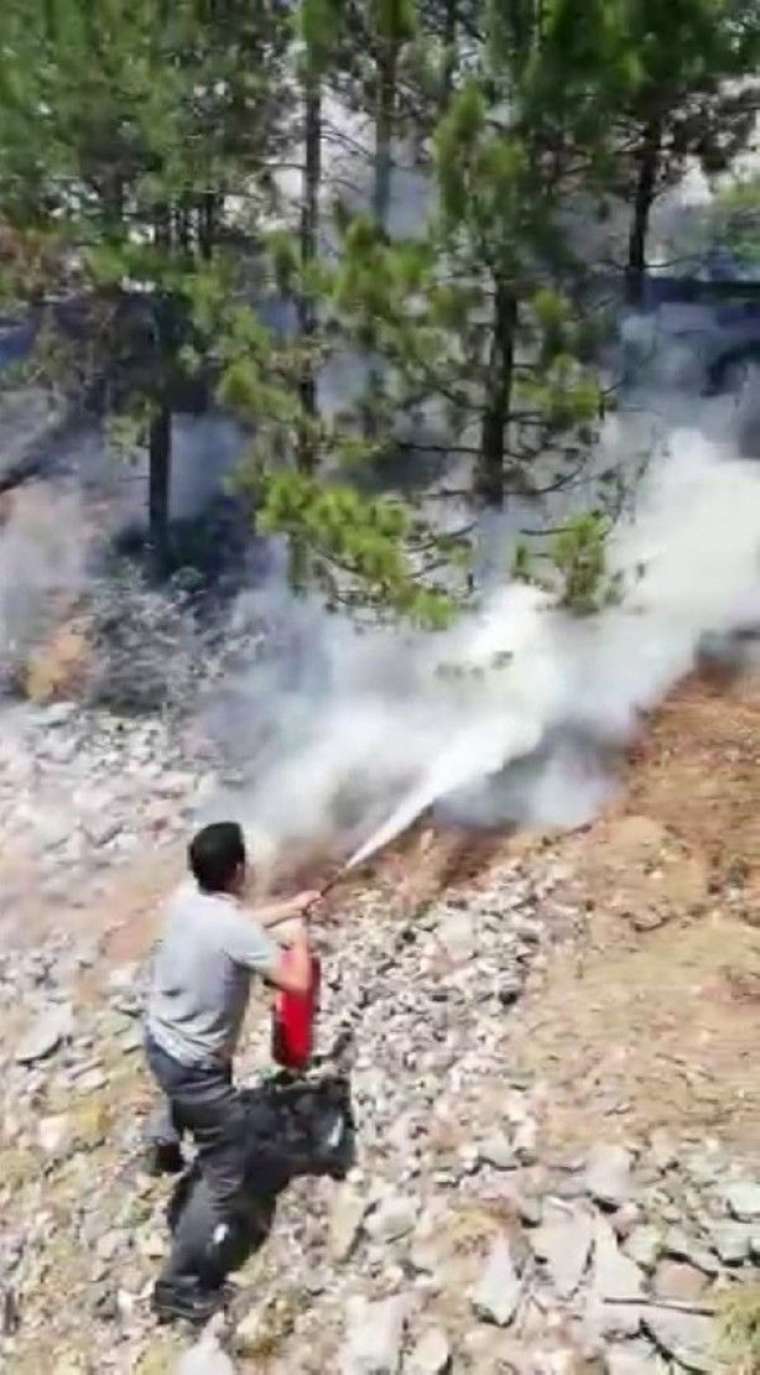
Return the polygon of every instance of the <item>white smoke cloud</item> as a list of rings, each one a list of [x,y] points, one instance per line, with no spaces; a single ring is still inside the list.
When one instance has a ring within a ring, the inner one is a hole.
[[[482,608],[443,635],[417,635],[381,630],[359,634],[312,606],[293,605],[284,598],[269,613],[292,627],[289,648],[273,664],[255,666],[237,685],[237,710],[222,712],[222,726],[247,779],[240,793],[217,801],[218,809],[233,807],[268,854],[299,840],[348,845],[365,842],[361,855],[388,841],[433,803],[460,820],[484,826],[515,820],[546,825],[578,825],[592,816],[614,788],[605,753],[629,738],[641,715],[693,667],[703,635],[729,633],[760,618],[760,467],[728,459],[697,430],[672,433],[668,452],[653,466],[640,491],[634,515],[617,526],[609,545],[609,571],[622,573],[626,589],[621,603],[583,620],[556,609],[546,592],[510,583],[492,590]],[[457,677],[438,670],[453,663],[469,671]]]

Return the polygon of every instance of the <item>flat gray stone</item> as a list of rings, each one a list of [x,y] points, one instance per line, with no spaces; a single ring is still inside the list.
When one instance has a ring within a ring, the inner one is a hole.
[[[754,1235],[758,1234],[753,1230],[752,1226],[734,1222],[726,1222],[715,1225],[711,1230],[712,1244],[719,1258],[727,1266],[740,1265],[750,1257]]]
[[[594,1200],[605,1207],[616,1208],[621,1207],[629,1198],[631,1191],[631,1157],[629,1152],[620,1145],[601,1143],[593,1148],[588,1163],[585,1181],[587,1191]]]
[[[55,1155],[65,1152],[71,1140],[72,1132],[70,1120],[68,1116],[64,1114],[42,1117],[38,1123],[37,1136],[38,1143],[45,1155]]]
[[[661,1253],[663,1243],[662,1234],[656,1226],[644,1225],[634,1228],[626,1240],[624,1246],[624,1253],[637,1264],[646,1270],[650,1270],[654,1268]]]
[[[177,1367],[176,1375],[236,1375],[235,1367],[226,1352],[222,1349],[213,1320],[201,1335],[196,1344],[182,1356]]]
[[[70,1003],[61,1003],[52,1005],[38,1017],[17,1048],[15,1058],[20,1065],[31,1065],[48,1057],[71,1035],[73,1028],[73,1013]]]
[[[643,1298],[644,1281],[642,1272],[633,1260],[620,1251],[614,1231],[604,1218],[596,1218],[594,1235],[594,1263],[592,1283],[593,1291],[597,1298],[605,1302]]]
[[[653,1307],[646,1308],[642,1318],[644,1327],[658,1348],[683,1368],[689,1371],[707,1374],[715,1369],[714,1350],[714,1324],[711,1318],[701,1315]]]
[[[644,1281],[643,1273],[635,1263],[621,1251],[613,1227],[606,1218],[596,1217],[594,1229],[594,1255],[591,1282],[586,1300],[584,1324],[587,1335],[591,1341],[614,1340],[637,1336],[641,1329],[641,1311],[638,1303],[629,1301],[643,1297]]]
[[[132,1054],[143,1048],[144,1043],[144,1033],[142,1028],[139,1024],[125,1027],[117,1032],[119,1049],[122,1054]]]
[[[108,1077],[102,1069],[98,1068],[94,1068],[87,1071],[76,1079],[76,1087],[77,1091],[83,1094],[98,1093],[108,1085]]]
[[[685,1303],[697,1302],[703,1295],[709,1281],[703,1271],[683,1262],[666,1260],[659,1264],[654,1275],[653,1286],[654,1292],[658,1297]]]
[[[729,1164],[726,1156],[716,1143],[712,1143],[705,1149],[696,1151],[689,1154],[684,1161],[684,1168],[686,1172],[694,1182],[702,1186],[709,1186],[719,1183],[725,1176]]]
[[[361,1296],[351,1299],[347,1306],[347,1333],[340,1364],[341,1375],[398,1375],[404,1332],[409,1316],[410,1303],[407,1295],[397,1295],[374,1303]]]
[[[407,1235],[414,1229],[420,1207],[416,1199],[403,1197],[391,1196],[381,1201],[376,1210],[366,1221],[365,1226],[366,1232],[373,1240],[390,1243]]]
[[[637,1227],[643,1225],[643,1217],[641,1208],[637,1203],[631,1200],[620,1208],[611,1219],[617,1236],[622,1243],[633,1231]]]
[[[446,1334],[439,1328],[430,1328],[420,1339],[409,1356],[403,1363],[403,1375],[446,1375],[451,1366],[451,1348]]]
[[[101,1260],[111,1261],[121,1252],[127,1250],[132,1240],[130,1233],[124,1229],[118,1229],[114,1228],[103,1234],[96,1243],[96,1254]]]
[[[490,1136],[479,1145],[478,1152],[480,1160],[498,1170],[512,1170],[517,1168],[519,1163],[514,1148],[504,1132],[497,1132]]]
[[[584,1328],[587,1337],[593,1345],[603,1341],[619,1341],[636,1338],[641,1330],[641,1322],[642,1306],[636,1304],[606,1303],[591,1290],[587,1296],[585,1305]]]
[[[538,1132],[538,1126],[533,1118],[528,1117],[518,1125],[514,1140],[514,1151],[519,1163],[524,1166],[534,1165],[537,1159],[536,1144]]]
[[[724,1189],[723,1194],[728,1210],[733,1217],[740,1221],[752,1221],[760,1219],[760,1185],[745,1181],[741,1181],[730,1184]]]
[[[523,1287],[510,1240],[505,1234],[494,1242],[480,1279],[473,1294],[472,1301],[475,1312],[486,1321],[492,1322],[501,1327],[508,1326],[514,1317],[521,1298]]]
[[[608,1375],[658,1375],[662,1368],[660,1359],[655,1349],[642,1339],[609,1345],[605,1354]]]
[[[543,1201],[538,1195],[519,1193],[516,1201],[520,1220],[527,1228],[534,1228],[541,1223],[543,1215]]]
[[[673,1259],[687,1262],[709,1275],[718,1273],[719,1268],[715,1257],[707,1245],[679,1227],[672,1227],[667,1232],[664,1239],[662,1250],[664,1255]]]
[[[571,1211],[547,1208],[542,1225],[531,1234],[530,1242],[537,1256],[545,1262],[555,1292],[562,1299],[570,1298],[578,1289],[587,1265],[594,1238],[593,1220],[587,1212],[579,1208]]]
[[[56,728],[66,724],[76,714],[78,707],[75,702],[65,701],[52,704],[44,709],[44,724],[48,727]]]
[[[331,1259],[340,1263],[348,1259],[356,1243],[368,1205],[367,1199],[358,1193],[351,1185],[343,1184],[338,1187],[333,1198],[330,1210],[328,1229],[328,1249]]]
[[[650,1142],[650,1152],[653,1163],[661,1171],[666,1171],[678,1163],[678,1151],[670,1135],[664,1129],[656,1129],[652,1134]]]
[[[62,809],[58,810],[49,808],[37,812],[35,819],[35,830],[43,846],[49,850],[56,850],[71,838],[74,829],[71,814]]]
[[[111,840],[122,830],[123,822],[120,818],[109,814],[105,812],[101,813],[93,812],[85,817],[83,821],[83,828],[88,838],[94,846],[106,845]]]
[[[473,918],[465,911],[448,914],[438,925],[436,935],[445,948],[450,957],[460,964],[469,961],[476,955],[476,934]]]

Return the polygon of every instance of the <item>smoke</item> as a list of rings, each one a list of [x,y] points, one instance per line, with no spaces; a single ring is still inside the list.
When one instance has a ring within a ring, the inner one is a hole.
[[[0,516],[0,678],[13,674],[23,663],[30,649],[41,641],[57,617],[77,595],[84,585],[87,550],[87,534],[78,498],[72,491],[48,489],[40,484],[7,493]]]
[[[610,759],[633,735],[643,714],[693,667],[704,635],[725,636],[758,619],[760,608],[760,468],[726,456],[696,430],[672,433],[667,451],[645,477],[633,514],[619,522],[609,542],[609,572],[622,578],[622,601],[591,617],[577,618],[557,608],[547,591],[506,581],[489,592],[482,607],[442,635],[418,635],[381,629],[361,632],[310,605],[292,604],[282,592],[257,608],[288,629],[274,656],[252,667],[207,719],[226,744],[240,771],[236,788],[216,800],[215,811],[234,810],[248,827],[259,853],[269,858],[296,842],[338,846],[359,860],[392,839],[429,806],[465,825],[494,826],[512,822],[545,826],[581,824],[592,817],[615,789]]]
[[[488,582],[481,606],[445,634],[427,635],[387,629],[359,630],[313,603],[293,602],[276,574],[264,590],[241,598],[238,614],[269,626],[268,648],[211,699],[203,721],[226,751],[228,779],[203,819],[231,811],[248,826],[259,859],[270,860],[300,842],[361,856],[389,840],[429,807],[461,824],[483,827],[517,824],[573,826],[590,819],[615,791],[615,755],[637,729],[642,715],[692,668],[704,636],[724,637],[760,617],[760,469],[727,456],[728,417],[670,389],[671,374],[683,371],[670,339],[657,352],[660,392],[656,399],[649,384],[638,418],[615,419],[589,466],[587,484],[573,495],[579,510],[592,506],[607,468],[624,467],[624,485],[637,491],[635,509],[622,513],[609,546],[610,571],[622,576],[623,603],[582,620],[558,610],[549,593],[507,581],[511,545],[520,525],[560,524],[568,512],[565,493],[536,504],[513,502],[504,520],[484,531],[479,575]],[[57,492],[44,518],[21,498],[0,537],[0,659],[24,650],[59,597],[84,583],[82,520]],[[188,453],[180,465],[175,514],[189,514],[211,494],[197,479],[198,457],[216,443],[219,473],[233,461],[242,437],[223,420],[218,428],[180,425],[175,436]],[[652,449],[649,428],[652,400],[700,427],[671,431],[668,454],[655,454],[642,484],[633,471],[636,446]],[[429,189],[412,171],[395,189],[393,229],[408,233],[423,215]],[[329,414],[355,386],[362,359],[336,357],[320,379],[322,407]],[[656,226],[659,239],[668,241],[684,208],[705,200],[706,188],[696,185],[674,197]],[[348,152],[327,169],[335,176],[354,169],[358,205],[366,201],[367,160]],[[628,319],[629,344],[648,350],[651,323]]]

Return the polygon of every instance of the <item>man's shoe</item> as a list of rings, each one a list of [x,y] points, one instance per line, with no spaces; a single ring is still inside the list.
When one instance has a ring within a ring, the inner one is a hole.
[[[158,1281],[155,1285],[152,1298],[152,1309],[159,1321],[166,1322],[181,1320],[197,1325],[204,1325],[228,1302],[231,1296],[228,1285],[213,1289],[204,1287],[196,1280],[180,1281]]]
[[[186,1162],[178,1142],[155,1142],[146,1147],[144,1166],[146,1173],[154,1177],[180,1174],[185,1168]]]

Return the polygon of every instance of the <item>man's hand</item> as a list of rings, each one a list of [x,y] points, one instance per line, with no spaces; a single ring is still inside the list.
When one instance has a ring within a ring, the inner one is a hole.
[[[321,893],[317,890],[305,890],[294,897],[286,899],[255,909],[254,915],[261,925],[267,927],[272,927],[297,918],[307,921],[309,916],[316,905],[321,899]]]
[[[293,915],[298,915],[307,916],[314,907],[321,901],[322,895],[319,890],[304,890],[298,894],[292,899],[293,911]]]
[[[303,915],[296,917],[296,929],[293,934],[293,938],[286,953],[281,956],[277,966],[270,977],[270,982],[278,989],[301,996],[306,994],[311,984],[312,968],[307,923]],[[298,894],[299,899],[309,898],[309,906],[313,904],[314,894]]]

